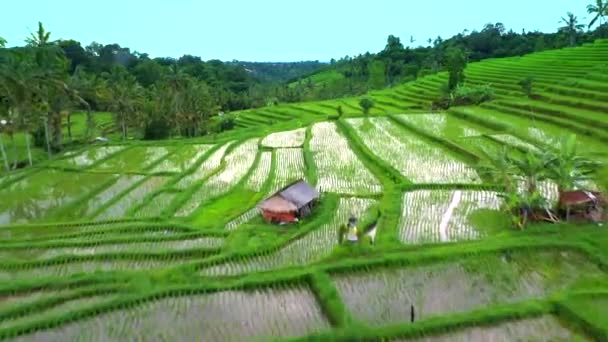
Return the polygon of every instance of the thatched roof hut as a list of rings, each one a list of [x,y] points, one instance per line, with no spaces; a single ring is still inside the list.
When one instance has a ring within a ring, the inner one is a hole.
[[[303,180],[299,180],[282,189],[260,203],[258,207],[261,211],[263,216],[268,222],[283,223],[296,221],[310,214],[314,205],[319,197],[319,192]]]

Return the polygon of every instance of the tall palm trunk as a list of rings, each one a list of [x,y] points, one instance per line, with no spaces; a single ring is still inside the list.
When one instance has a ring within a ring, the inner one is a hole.
[[[7,172],[10,172],[10,167],[8,157],[6,153],[2,139],[1,132],[0,134],[0,152],[2,155]]]
[[[570,46],[573,47],[576,45],[576,33],[574,32],[573,31],[570,35]]]
[[[33,164],[33,160],[31,150],[30,141],[29,132],[26,131],[25,134],[26,143],[28,156],[29,165],[32,166]]]
[[[45,116],[44,123],[45,138],[47,147],[48,158],[49,157],[50,159],[52,155],[51,150],[51,144],[49,132],[49,127],[48,120]]]
[[[15,143],[14,134],[11,134],[11,141],[13,153],[13,169],[17,169],[18,162],[17,147]]]
[[[51,125],[53,135],[52,136],[54,148],[55,147],[59,149],[62,149],[62,137],[61,116],[61,111],[57,110],[59,111],[54,112],[51,118],[51,122],[52,126]]]
[[[86,117],[87,115],[86,123],[86,127],[85,136],[87,140],[89,139],[91,132],[93,129],[95,124],[90,107],[87,107]]]
[[[126,126],[125,117],[124,113],[121,113],[121,120],[122,136],[123,140],[125,140],[127,136]]]
[[[71,121],[71,116],[72,112],[70,111],[69,110],[67,117],[67,130],[68,136],[70,143],[72,142],[72,138]]]

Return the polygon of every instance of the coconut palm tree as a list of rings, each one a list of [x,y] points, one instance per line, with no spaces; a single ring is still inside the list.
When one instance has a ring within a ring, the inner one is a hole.
[[[595,15],[588,25],[588,29],[589,28],[595,24],[595,22],[599,20],[599,25],[601,26],[603,22],[606,15],[608,15],[608,1],[600,0],[596,0],[596,4],[590,4],[587,6],[587,10],[588,14],[595,14]]]
[[[0,48],[4,48],[5,47],[7,43],[6,39],[5,39],[2,37],[0,37]]]
[[[33,164],[29,136],[37,119],[38,111],[37,104],[38,106],[40,76],[37,72],[31,57],[26,51],[13,51],[7,54],[0,68],[0,93],[4,95],[6,106],[7,117],[15,130],[24,132],[27,146],[29,165]]]
[[[576,38],[578,33],[582,32],[585,25],[578,23],[578,18],[572,12],[568,12],[567,17],[562,17],[558,24],[564,24],[565,26],[560,27],[558,30],[565,33],[569,35],[570,42],[570,46],[576,46]]]
[[[115,113],[117,124],[121,129],[123,139],[128,138],[128,132],[129,120],[139,111],[143,104],[144,96],[143,88],[137,82],[134,76],[130,75],[122,66],[114,66],[108,76],[109,94],[108,105],[109,109]]]

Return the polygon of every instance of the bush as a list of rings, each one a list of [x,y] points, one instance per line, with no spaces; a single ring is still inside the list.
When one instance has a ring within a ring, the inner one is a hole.
[[[457,106],[476,105],[493,100],[494,98],[494,92],[490,85],[486,84],[487,85],[474,86],[460,85],[450,92],[449,87],[445,86],[442,88],[444,94],[437,100],[433,101],[432,106],[435,109],[447,109],[453,106]]]
[[[169,125],[166,120],[156,120],[147,124],[144,130],[144,140],[157,140],[169,138],[171,129]]]
[[[230,114],[224,114],[220,120],[218,127],[219,132],[221,132],[231,130],[235,127],[235,119],[234,115]]]
[[[518,83],[521,87],[522,88],[522,92],[528,97],[532,97],[533,93],[533,85],[534,81],[533,77],[529,76],[522,80]]]
[[[477,105],[486,102],[491,101],[494,97],[494,92],[490,85],[486,84],[487,85],[475,86],[471,86],[463,85],[459,86],[454,90],[453,95],[452,105],[458,106],[459,105]]]
[[[368,98],[362,98],[359,102],[360,107],[362,108],[363,112],[365,115],[369,114],[370,109],[375,105],[374,101]]]

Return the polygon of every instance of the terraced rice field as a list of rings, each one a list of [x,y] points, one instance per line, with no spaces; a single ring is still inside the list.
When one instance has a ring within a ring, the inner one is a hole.
[[[557,319],[550,316],[545,316],[537,318],[525,319],[500,323],[494,326],[459,329],[443,334],[414,339],[402,340],[394,340],[401,342],[457,342],[480,341],[499,341],[503,342],[514,341],[577,341],[581,342],[590,340],[585,337],[567,328]]]
[[[287,289],[265,289],[248,292],[242,291],[227,291],[204,295],[160,299],[125,310],[119,310],[57,328],[23,336],[22,341],[59,341],[83,339],[88,340],[128,340],[134,338],[142,340],[166,340],[243,341],[264,341],[271,338],[297,336],[329,328],[329,324],[323,316],[313,294],[306,288],[298,287]],[[236,306],[240,310],[230,310]]]
[[[306,179],[306,167],[304,159],[303,150],[300,148],[293,148],[289,149],[285,148],[275,149],[276,167],[273,183],[269,192],[269,193],[273,193],[277,191],[291,183],[300,179]]]
[[[370,119],[350,119],[346,121],[354,127],[368,148],[378,157],[388,163],[413,182],[420,183],[479,183],[480,179],[472,168],[448,154],[445,150],[426,142],[398,127],[385,118],[372,118]]]
[[[340,201],[336,214],[331,222],[325,224],[302,237],[288,244],[280,249],[276,252],[266,256],[257,257],[241,262],[222,264],[201,270],[201,274],[208,276],[222,276],[264,271],[280,268],[306,265],[327,257],[338,244],[339,229],[340,225],[346,224],[351,214],[361,218],[374,203],[374,200],[351,198],[343,198]]]
[[[205,249],[218,248],[222,246],[224,239],[215,237],[200,237],[180,240],[162,240],[151,242],[138,242],[120,243],[118,242],[109,244],[105,243],[95,245],[51,248],[39,248],[32,244],[29,248],[9,249],[0,249],[0,255],[4,258],[18,260],[39,260],[50,259],[55,257],[72,255],[79,256],[102,254],[122,253],[126,252],[130,253],[134,253],[138,252],[143,253],[152,251],[156,252],[175,251],[180,251],[192,249]]]
[[[0,340],[35,341],[267,341],[274,340],[319,341],[398,340],[431,341],[604,340],[608,333],[605,308],[608,293],[606,224],[563,223],[559,225],[532,223],[523,230],[515,230],[498,193],[502,187],[477,174],[478,167],[506,145],[514,155],[558,150],[563,135],[577,133],[579,152],[598,161],[608,161],[608,95],[608,39],[580,47],[548,51],[527,56],[470,63],[466,70],[467,85],[491,85],[497,98],[478,106],[453,107],[445,113],[428,113],[448,77],[446,71],[365,95],[377,102],[369,115],[363,116],[358,97],[271,106],[236,112],[235,129],[190,140],[182,139],[151,143],[133,140],[121,145],[92,146],[0,177]],[[300,217],[298,223],[279,225],[265,223],[256,204],[296,179],[306,179],[322,193],[310,216]],[[352,214],[359,219],[358,244],[340,242],[340,230]],[[552,206],[557,200],[556,179],[545,179],[537,187]],[[525,98],[518,83],[527,76],[535,77],[535,97]],[[585,188],[600,189],[606,183],[600,172]],[[343,116],[336,118],[336,106],[342,106]],[[525,191],[525,180],[519,179],[519,191]]]
[[[185,189],[200,181],[204,179],[214,172],[215,170],[219,168],[227,149],[233,144],[233,142],[229,142],[224,144],[211,154],[211,156],[200,164],[195,171],[187,175],[179,180],[179,182],[174,186],[179,189]]]
[[[449,242],[479,238],[481,234],[473,227],[469,220],[470,215],[476,211],[482,209],[499,210],[502,201],[497,193],[484,191],[470,191],[456,190],[452,191],[442,190],[418,190],[405,193],[403,197],[402,215],[399,227],[399,238],[403,243],[414,244],[434,242]]]
[[[80,168],[84,168],[90,166],[95,163],[120,151],[124,149],[124,146],[104,146],[102,147],[97,147],[89,149],[63,160],[57,162],[58,165],[63,165],[75,167]]]
[[[245,188],[255,191],[260,191],[269,176],[271,169],[272,156],[272,152],[261,152],[260,160],[257,166],[251,174],[245,185]]]
[[[79,198],[93,191],[102,184],[110,180],[115,176],[108,174],[82,173],[60,171],[50,169],[39,171],[36,177],[30,178],[28,177],[11,184],[7,187],[0,190],[0,224],[33,222],[48,217],[54,210],[74,202]]]
[[[124,215],[129,209],[142,203],[143,199],[148,195],[164,185],[169,180],[165,177],[159,176],[151,176],[147,178],[133,189],[121,197],[119,199],[96,215],[94,219],[101,220],[110,220],[119,218],[124,216]]]
[[[422,266],[414,268],[389,269],[357,274],[334,276],[335,284],[348,309],[352,312],[355,318],[374,325],[404,322],[410,319],[411,308],[413,304],[416,320],[422,320],[431,317],[472,310],[496,304],[512,303],[532,298],[539,298],[575,283],[580,276],[587,274],[602,274],[598,266],[590,265],[579,268],[581,255],[565,252],[517,253],[507,256],[496,255],[478,258],[474,260],[467,259],[429,266]],[[501,279],[500,284],[494,283],[496,279]]]
[[[154,195],[150,200],[145,203],[135,211],[134,216],[139,218],[150,217],[157,217],[161,215],[171,204],[175,199],[178,194],[173,192],[161,192],[161,193]]]
[[[176,152],[172,154],[154,167],[150,172],[168,172],[181,173],[186,171],[199,160],[214,146],[212,145],[206,145],[188,145],[179,147]]]
[[[382,187],[380,183],[358,158],[356,154],[351,150],[345,137],[338,133],[337,128],[334,123],[318,123],[312,126],[312,138],[310,142],[310,148],[314,156],[314,161],[318,170],[318,182],[317,186],[321,191],[348,194],[371,194],[382,192]]]
[[[116,182],[88,200],[86,204],[82,205],[83,215],[88,216],[94,213],[104,205],[145,178],[143,175],[126,175],[124,176],[119,176]]]
[[[258,148],[258,139],[250,139],[237,147],[225,157],[225,166],[223,170],[209,178],[198,191],[196,191],[184,206],[176,212],[176,216],[187,216],[191,214],[204,202],[214,197],[221,195],[237,184],[246,174],[253,165]]]
[[[97,171],[108,171],[124,173],[129,172],[144,172],[148,167],[167,155],[172,149],[168,147],[152,146],[135,146],[113,156],[92,168]]]
[[[274,148],[279,148],[300,147],[304,144],[306,128],[301,128],[296,130],[283,132],[273,133],[269,135],[262,140],[262,146]]]

